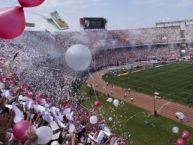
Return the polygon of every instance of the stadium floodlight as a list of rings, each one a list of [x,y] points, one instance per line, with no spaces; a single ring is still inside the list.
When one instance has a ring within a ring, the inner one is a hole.
[[[154,92],[155,97],[156,96],[159,96],[159,93],[158,92]]]
[[[56,27],[60,30],[70,29],[69,28],[69,27],[65,21],[61,19],[61,18],[58,12],[56,11],[50,13],[52,21],[53,21]]]
[[[154,92],[153,103],[154,116],[156,117],[157,115],[156,102],[156,98],[157,100],[160,94],[158,92]]]

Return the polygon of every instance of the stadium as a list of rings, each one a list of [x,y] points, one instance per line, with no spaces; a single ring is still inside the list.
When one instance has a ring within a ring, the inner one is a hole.
[[[84,17],[80,18],[81,31],[71,31],[67,30],[70,26],[63,20],[58,11],[50,12],[50,17],[38,16],[46,28],[52,27],[52,31],[48,30],[37,30],[39,24],[35,23],[25,23],[26,27],[25,31],[13,39],[7,39],[10,35],[6,34],[4,30],[14,35],[11,31],[15,31],[18,25],[16,23],[14,29],[1,29],[1,27],[8,27],[11,25],[3,25],[1,20],[4,13],[0,12],[0,89],[1,93],[0,98],[0,144],[7,145],[102,145],[169,145],[173,144],[180,145],[193,145],[193,139],[193,60],[193,20],[189,19],[157,22],[153,27],[143,27],[132,29],[126,29],[108,30],[106,25],[111,22],[102,17]],[[27,4],[20,2],[21,7],[31,7],[33,3]]]

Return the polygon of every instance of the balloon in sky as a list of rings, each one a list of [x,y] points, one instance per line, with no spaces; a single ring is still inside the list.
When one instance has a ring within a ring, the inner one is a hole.
[[[89,48],[83,45],[79,44],[78,45],[74,45],[67,49],[69,50],[66,51],[65,58],[65,59],[69,67],[76,71],[82,71],[86,69],[87,69],[91,62],[92,58],[91,52],[90,52]]]
[[[34,7],[39,5],[43,3],[45,0],[18,0],[21,6],[24,7]]]
[[[7,39],[11,39],[16,37],[20,35],[24,31],[25,27],[25,20],[23,8],[17,6],[15,7],[5,8],[0,10],[0,38]]]

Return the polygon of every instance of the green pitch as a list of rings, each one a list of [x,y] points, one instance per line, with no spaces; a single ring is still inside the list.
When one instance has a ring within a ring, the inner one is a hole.
[[[155,91],[160,93],[160,96],[165,99],[172,101],[177,102],[184,104],[193,105],[193,64],[189,63],[181,62],[183,63],[179,63],[162,66],[158,68],[149,69],[140,71],[141,72],[134,73],[130,73],[126,76],[119,77],[117,76],[113,76],[112,73],[109,73],[103,77],[104,80],[114,85],[117,85],[126,88],[130,88],[136,91],[141,92],[152,95]]]
[[[80,90],[82,95],[82,96],[86,96],[87,98],[83,103],[83,105],[89,108],[91,108],[92,107],[95,100],[99,100],[102,104],[102,105],[99,110],[97,116],[102,118],[106,120],[108,125],[113,132],[114,133],[123,137],[126,139],[127,143],[131,145],[175,145],[175,141],[181,136],[181,134],[184,130],[188,130],[191,134],[190,138],[186,143],[186,145],[193,145],[193,128],[188,127],[184,125],[161,116],[156,117],[150,116],[145,113],[146,111],[126,102],[120,101],[120,106],[116,107],[111,103],[107,102],[107,97],[101,93],[97,92],[97,96],[87,87],[83,85]],[[179,127],[180,131],[178,134],[176,134],[172,133],[172,128],[175,126]],[[109,120],[109,117],[113,118],[111,119],[113,120]]]

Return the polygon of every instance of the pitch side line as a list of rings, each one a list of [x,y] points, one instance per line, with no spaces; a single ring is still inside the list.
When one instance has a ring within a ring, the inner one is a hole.
[[[158,112],[159,113],[161,109],[162,109],[167,105],[171,103],[172,102],[167,102],[164,104],[157,110]]]

